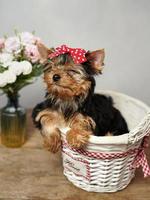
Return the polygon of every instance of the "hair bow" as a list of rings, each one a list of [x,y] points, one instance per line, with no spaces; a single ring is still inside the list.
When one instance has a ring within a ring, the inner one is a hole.
[[[83,62],[87,61],[86,56],[85,58],[86,51],[84,49],[78,48],[71,48],[65,45],[63,45],[61,46],[56,48],[55,51],[56,52],[51,53],[48,57],[51,59],[58,56],[62,54],[69,53],[71,56],[75,64],[83,63]]]

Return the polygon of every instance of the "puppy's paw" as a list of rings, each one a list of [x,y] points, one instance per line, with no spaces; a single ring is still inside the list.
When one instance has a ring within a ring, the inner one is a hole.
[[[94,130],[96,126],[96,124],[92,118],[87,116],[86,119],[88,126],[87,125],[88,129],[89,130]]]
[[[59,152],[58,151],[61,145],[61,137],[60,132],[57,131],[57,132],[52,133],[48,136],[44,136],[44,142],[43,146],[49,151],[53,153]]]
[[[96,125],[96,124],[92,118],[88,116],[84,116],[81,114],[80,114],[76,115],[76,116],[72,118],[72,120],[70,124],[70,127],[83,130],[90,131],[94,130]]]
[[[68,131],[66,137],[68,144],[73,147],[79,149],[85,147],[88,142],[88,140],[90,136],[92,133],[89,131],[74,129],[72,129]]]

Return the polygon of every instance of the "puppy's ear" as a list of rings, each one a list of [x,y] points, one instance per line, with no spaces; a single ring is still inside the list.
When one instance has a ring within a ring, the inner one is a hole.
[[[53,51],[53,49],[49,49],[43,44],[38,42],[37,45],[40,56],[40,62],[42,63],[46,63],[48,59],[48,55],[52,53]]]
[[[104,49],[100,49],[102,50],[97,50],[92,52],[88,52],[86,55],[86,57],[89,63],[90,63],[91,69],[93,74],[97,74],[102,73],[102,71],[104,63],[105,54]]]

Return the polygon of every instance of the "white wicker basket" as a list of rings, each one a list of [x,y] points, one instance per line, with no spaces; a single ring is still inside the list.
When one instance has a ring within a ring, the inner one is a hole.
[[[80,151],[75,149],[72,149],[67,143],[65,135],[66,129],[63,130],[62,139],[63,140],[62,151],[64,174],[73,184],[87,191],[100,192],[115,192],[124,188],[129,184],[131,180],[134,176],[135,170],[132,166],[136,161],[140,162],[140,158],[144,164],[144,170],[147,170],[146,165],[146,159],[142,146],[144,137],[150,134],[150,108],[140,101],[126,95],[119,93],[111,91],[100,91],[100,93],[112,96],[116,107],[119,109],[125,118],[131,131],[129,133],[119,136],[109,136],[101,137],[91,136],[88,143],[87,148]],[[141,159],[141,153],[143,157]]]

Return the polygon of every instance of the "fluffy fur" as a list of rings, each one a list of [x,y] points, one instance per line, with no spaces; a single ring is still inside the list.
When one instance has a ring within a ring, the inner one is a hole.
[[[50,54],[50,50],[43,47],[42,48],[40,43],[40,50],[42,56],[43,54],[42,50],[44,51],[45,59],[43,56],[42,59],[45,65],[44,70],[44,80],[47,86],[46,99],[41,103],[36,106],[33,110],[32,116],[35,124],[41,131],[45,139],[45,143],[50,151],[55,152],[59,149],[60,143],[60,127],[70,126],[71,130],[67,134],[67,139],[69,144],[74,147],[79,148],[84,147],[86,144],[90,135],[93,134],[97,136],[104,136],[108,134],[114,135],[118,135],[123,134],[128,132],[128,128],[125,120],[119,111],[113,105],[113,101],[111,97],[98,94],[94,94],[95,82],[94,75],[98,75],[102,72],[104,57],[104,50],[100,50],[93,52],[88,52],[86,55],[87,61],[82,64],[74,64],[73,60],[69,54],[64,54],[54,58],[48,62],[47,57],[49,52]],[[55,139],[51,139],[55,137],[56,135]]]

